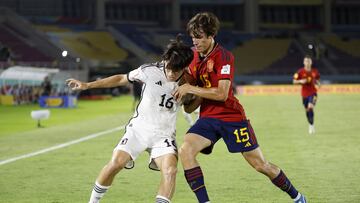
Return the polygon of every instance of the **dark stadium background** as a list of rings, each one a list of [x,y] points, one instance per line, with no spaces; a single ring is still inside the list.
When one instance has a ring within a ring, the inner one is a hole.
[[[42,0],[0,0],[0,72],[11,66],[18,65],[37,67],[57,68],[66,76],[71,76],[86,80],[92,80],[117,73],[124,73],[146,62],[157,61],[165,44],[178,33],[183,33],[185,42],[191,43],[185,32],[185,23],[196,13],[202,11],[211,11],[219,17],[222,26],[216,38],[223,46],[232,51],[235,56],[236,74],[236,84],[290,84],[292,75],[302,64],[302,58],[306,53],[314,57],[314,66],[318,68],[325,83],[356,83],[360,81],[360,35],[360,2],[355,0],[302,0],[296,1],[274,0],[225,0],[221,1],[203,0],[199,1],[185,0],[180,1],[168,0]],[[61,84],[62,77],[54,78],[52,82]],[[64,49],[68,53],[66,57],[61,56]]]
[[[87,202],[97,174],[109,159],[114,147],[119,141],[124,132],[124,127],[134,114],[134,100],[130,93],[132,86],[79,92],[70,91],[65,85],[65,79],[71,77],[85,81],[90,81],[119,73],[126,73],[142,64],[158,60],[164,46],[179,33],[183,33],[185,42],[191,43],[185,32],[186,22],[197,12],[210,11],[216,14],[221,22],[221,28],[216,39],[235,55],[237,97],[246,110],[246,115],[250,119],[261,147],[267,159],[279,165],[289,176],[292,182],[313,203],[349,203],[360,202],[360,176],[356,174],[360,167],[359,131],[360,67],[360,0],[115,0],[0,0],[0,199],[0,203]],[[213,202],[275,203],[289,202],[289,198],[262,175],[253,170],[241,156],[228,153],[226,145],[219,141],[211,156],[198,156],[206,177],[207,190]],[[148,169],[148,153],[143,153],[137,160],[135,169],[122,171],[104,198],[103,202],[145,203],[154,201],[160,174]],[[315,110],[316,134],[310,136],[300,93],[301,86],[291,85],[294,72],[302,67],[303,57],[309,53],[313,58],[314,66],[320,71],[322,84]],[[189,188],[179,162],[176,190],[173,201],[177,203],[195,203],[196,199]],[[39,106],[37,100],[42,93],[42,79],[47,74],[51,81],[50,104],[60,108],[44,108]],[[179,111],[177,126],[177,142],[180,147],[189,125]],[[49,119],[41,121],[41,128],[30,116],[34,110],[47,110],[51,113]],[[76,108],[63,108],[62,98],[73,98],[74,93],[85,99],[77,102]],[[10,69],[9,78],[1,78]]]

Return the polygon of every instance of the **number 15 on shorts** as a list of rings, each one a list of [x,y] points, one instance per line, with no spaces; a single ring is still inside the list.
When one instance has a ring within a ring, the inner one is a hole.
[[[236,143],[238,143],[247,142],[249,139],[249,133],[247,131],[248,128],[246,127],[238,129],[237,128],[234,132],[235,137],[236,135]]]
[[[235,138],[236,143],[241,145],[245,148],[253,146],[251,145],[252,141],[250,140],[248,127],[242,127],[244,128],[235,129],[233,133],[236,139]]]

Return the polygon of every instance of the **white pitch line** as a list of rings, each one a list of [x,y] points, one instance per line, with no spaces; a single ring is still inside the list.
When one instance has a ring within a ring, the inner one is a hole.
[[[107,134],[124,129],[125,126],[122,126],[118,127],[104,131],[92,134],[89,135],[75,140],[64,143],[47,148],[37,151],[19,156],[8,159],[1,161],[0,162],[0,166],[8,163],[15,162],[15,161],[31,157],[35,156],[52,151],[59,149],[75,144],[88,140],[95,138],[99,136]]]

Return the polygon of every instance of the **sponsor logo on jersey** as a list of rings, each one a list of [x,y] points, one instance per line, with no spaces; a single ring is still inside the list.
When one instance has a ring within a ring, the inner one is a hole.
[[[162,82],[161,81],[157,81],[159,82],[154,83],[160,86],[162,86]]]
[[[248,147],[252,146],[250,142],[247,142],[245,145],[245,147]]]

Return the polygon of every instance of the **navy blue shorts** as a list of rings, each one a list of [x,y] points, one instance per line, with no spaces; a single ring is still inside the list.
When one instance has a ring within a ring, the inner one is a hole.
[[[199,135],[205,138],[210,140],[212,144],[208,147],[200,151],[205,154],[211,154],[213,147],[218,140],[222,138],[226,144],[229,152],[233,153],[250,151],[255,149],[260,145],[258,145],[256,137],[249,120],[238,122],[225,122],[218,119],[212,118],[199,118],[195,124],[189,129],[187,133],[194,133]]]
[[[317,95],[316,93],[310,96],[306,97],[303,98],[303,104],[305,108],[308,108],[308,104],[311,103],[312,103],[315,107],[317,99]]]

